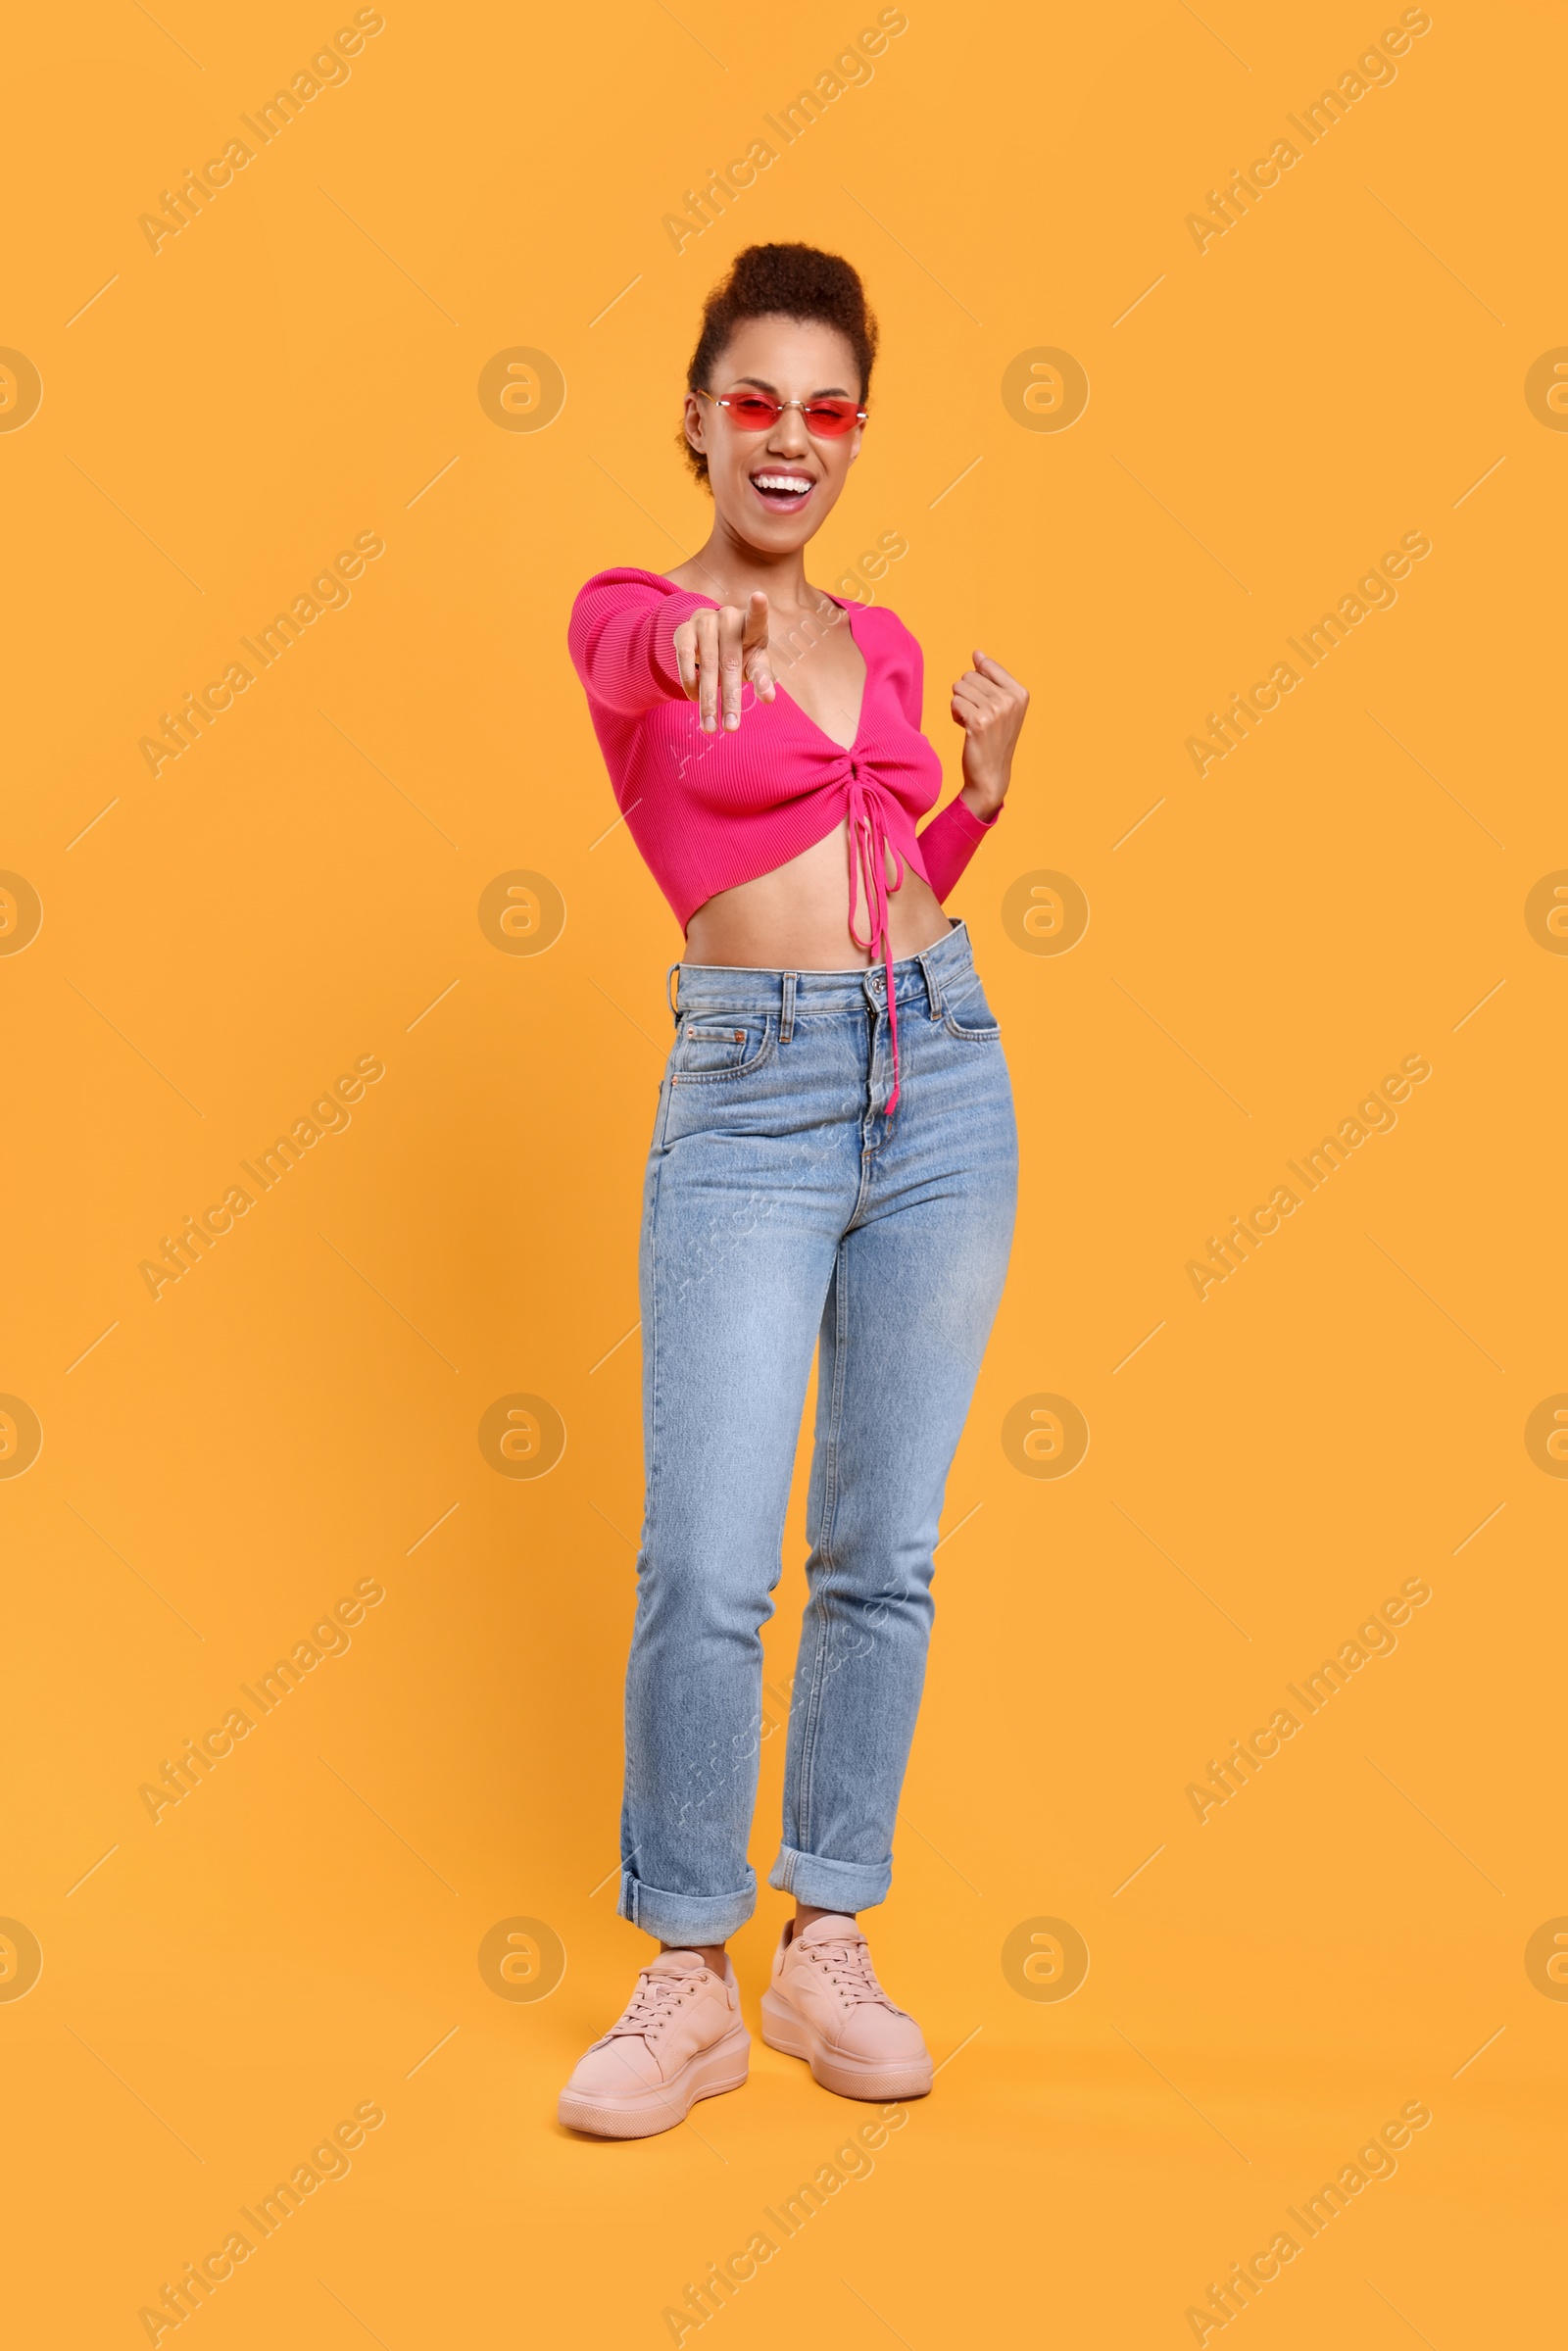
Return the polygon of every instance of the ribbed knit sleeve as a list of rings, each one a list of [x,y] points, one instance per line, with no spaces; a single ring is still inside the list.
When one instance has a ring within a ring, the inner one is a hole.
[[[646,574],[612,570],[595,575],[576,596],[568,627],[568,651],[591,702],[624,716],[633,716],[662,702],[685,699],[671,642],[675,627],[710,600],[695,592],[656,585]]]
[[[916,835],[928,881],[939,903],[944,902],[960,877],[977,849],[995,828],[1002,810],[987,822],[976,817],[960,797],[956,797]]]

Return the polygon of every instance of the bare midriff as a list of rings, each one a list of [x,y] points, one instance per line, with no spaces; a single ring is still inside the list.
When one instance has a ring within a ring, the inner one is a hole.
[[[850,933],[850,833],[847,819],[813,846],[765,875],[713,895],[692,915],[687,930],[683,960],[693,964],[770,969],[822,970],[860,968],[883,959],[881,945],[862,946]],[[894,960],[917,955],[948,933],[952,925],[927,883],[906,866],[900,887],[890,860],[888,870],[887,928]],[[858,927],[864,928],[863,906]]]

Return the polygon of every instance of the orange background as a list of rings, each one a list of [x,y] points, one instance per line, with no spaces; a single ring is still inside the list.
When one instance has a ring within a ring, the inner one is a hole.
[[[1568,861],[1555,713],[1564,441],[1524,377],[1568,336],[1559,288],[1561,12],[1446,0],[1380,86],[1201,255],[1184,222],[1399,14],[1127,1],[1111,14],[910,0],[907,30],[680,254],[661,222],[878,14],[619,5],[592,17],[399,1],[333,86],[155,255],[137,220],[322,47],[331,15],[166,1],[14,28],[6,344],[39,370],[42,407],[0,440],[10,695],[2,864],[39,894],[42,929],[0,962],[9,1090],[2,1389],[37,1414],[43,1450],[0,1489],[8,1564],[6,1914],[38,1939],[42,1976],[0,2007],[10,2090],[15,2325],[31,2341],[145,2341],[137,2314],[363,2102],[387,2119],[203,2311],[213,2345],[670,2341],[662,2317],[863,2119],[759,2044],[749,2088],[636,2147],[571,2141],[553,2122],[559,2080],[622,2002],[644,1939],[612,1917],[622,1672],[640,1490],[635,1264],[638,1199],[679,938],[612,804],[564,642],[569,597],[602,564],[674,565],[707,528],[671,444],[699,300],[742,242],[801,236],[856,258],[886,334],[873,427],[815,571],[830,585],[888,530],[910,549],[880,586],[926,646],[929,730],[957,773],[944,687],[980,642],[1035,691],[1007,817],[959,887],[1018,1090],[1024,1184],[1011,1282],[950,1489],[933,1662],[877,1960],[948,2067],[883,2152],[709,2323],[734,2343],[1191,2342],[1186,2313],[1410,2100],[1434,2120],[1247,2314],[1254,2346],[1537,2340],[1559,2204],[1563,2006],[1526,1943],[1560,1913],[1561,1486],[1525,1421],[1568,1384],[1559,1338],[1563,962],[1525,899]],[[1242,1270],[1200,1301],[1183,1267],[1409,1053],[1433,1075]],[[1184,741],[1412,529],[1433,553],[1239,749],[1198,777]],[[155,1303],[137,1267],[363,1055],[385,1063],[351,1116]],[[1185,1790],[1412,1576],[1433,1599],[1244,1790],[1200,1825]],[[364,531],[386,550],[198,743],[153,777],[137,744]],[[364,1581],[386,1596],[186,1800],[151,1820],[138,1790]],[[547,431],[503,431],[475,390],[486,363],[514,346],[548,353],[568,389]],[[1024,430],[1000,394],[1004,370],[1041,346],[1074,355],[1092,394],[1069,431]],[[1083,1412],[1090,1449],[1068,1478],[1021,1476],[1000,1434],[1015,1403],[1045,1392]],[[486,1409],[526,1393],[561,1414],[566,1450],[548,1478],[501,1477],[477,1442]],[[485,887],[516,869],[548,877],[567,913],[548,954],[505,954],[477,918]],[[1070,954],[1032,953],[1002,916],[1008,888],[1041,869],[1072,877],[1091,916]],[[566,1974],[545,2000],[499,1998],[479,1944],[516,1917],[560,1936]],[[1092,1955],[1072,1998],[1029,1998],[1007,1937],[1062,1919]],[[767,1681],[786,1688],[803,1593],[798,1494]],[[754,1998],[786,1904],[767,1891],[735,1955]],[[769,1737],[754,1859],[774,1851],[783,1738]]]

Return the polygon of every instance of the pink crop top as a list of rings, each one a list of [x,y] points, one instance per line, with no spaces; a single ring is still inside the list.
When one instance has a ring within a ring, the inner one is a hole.
[[[623,566],[595,574],[575,598],[567,638],[619,808],[638,848],[683,927],[710,896],[770,872],[821,840],[847,818],[850,829],[850,933],[856,944],[882,960],[887,972],[893,1077],[889,1115],[899,1100],[898,1044],[886,900],[909,867],[943,900],[996,821],[982,822],[957,797],[916,836],[915,821],[933,807],[942,786],[941,759],[921,733],[923,663],[918,643],[893,612],[880,607],[842,607],[867,668],[856,741],[846,750],[811,720],[781,684],[770,706],[747,688],[740,729],[703,733],[696,704],[685,698],[675,661],[672,631],[693,612],[716,602],[651,571]],[[858,927],[858,900],[864,893],[866,936]],[[896,879],[886,881],[890,852]]]

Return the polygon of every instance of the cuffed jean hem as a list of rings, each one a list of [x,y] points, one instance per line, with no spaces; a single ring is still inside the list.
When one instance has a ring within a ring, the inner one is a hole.
[[[748,1865],[746,1886],[732,1894],[691,1896],[672,1893],[642,1884],[631,1871],[622,1869],[617,1913],[664,1942],[684,1946],[720,1943],[750,1919],[756,1907],[756,1876]]]
[[[883,1902],[891,1885],[891,1862],[881,1867],[846,1863],[782,1845],[768,1882],[773,1888],[793,1893],[799,1903],[851,1915]]]

